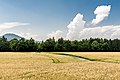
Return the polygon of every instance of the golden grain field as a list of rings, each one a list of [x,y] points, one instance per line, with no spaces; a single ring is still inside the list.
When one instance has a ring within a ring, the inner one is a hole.
[[[102,52],[101,53],[95,52],[77,52],[73,53],[71,52],[65,53],[67,52],[53,53],[46,53],[24,52],[1,52],[0,55],[0,80],[120,80],[120,53],[108,52],[110,53]],[[86,58],[89,60],[83,59],[82,59],[78,56],[81,56]],[[93,62],[92,60],[93,58]]]

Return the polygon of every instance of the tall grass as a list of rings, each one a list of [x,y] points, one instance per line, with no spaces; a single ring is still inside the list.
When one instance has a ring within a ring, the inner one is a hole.
[[[15,52],[17,53],[12,52],[8,52],[4,53],[5,52],[1,52],[0,55],[0,80],[120,80],[120,64],[114,63],[103,62],[97,61],[81,60],[81,59],[71,56],[62,55],[58,55],[49,53],[25,53],[21,53]],[[119,55],[120,57],[120,53],[82,53],[63,53],[72,55],[81,56],[89,58],[101,59],[108,58],[108,60],[120,60]]]

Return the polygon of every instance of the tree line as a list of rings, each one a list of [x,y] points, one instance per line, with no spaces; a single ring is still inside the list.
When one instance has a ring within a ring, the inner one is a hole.
[[[57,40],[53,39],[55,38],[50,38],[44,41],[36,41],[33,39],[32,38],[28,40],[23,38],[18,40],[17,39],[13,39],[9,41],[3,36],[4,37],[0,38],[0,51],[3,52],[81,52],[86,51],[84,52],[101,51],[120,51],[120,40],[118,39],[110,40],[112,39],[107,40],[109,39],[95,38],[94,38],[79,40],[73,40],[75,41],[67,40],[62,39],[64,38],[60,38]]]

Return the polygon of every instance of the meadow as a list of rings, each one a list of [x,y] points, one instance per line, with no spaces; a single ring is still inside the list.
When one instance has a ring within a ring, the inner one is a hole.
[[[41,53],[33,52],[1,52],[0,55],[0,80],[120,80],[120,53],[118,52],[39,52]]]

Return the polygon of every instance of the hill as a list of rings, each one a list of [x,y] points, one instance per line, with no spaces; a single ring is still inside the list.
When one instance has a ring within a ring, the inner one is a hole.
[[[1,37],[5,36],[3,37],[7,38],[8,42],[9,41],[13,39],[18,39],[18,40],[22,38],[24,37],[22,37],[12,33],[8,33],[6,34],[5,34]]]

